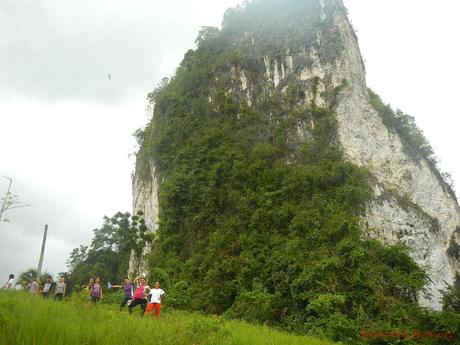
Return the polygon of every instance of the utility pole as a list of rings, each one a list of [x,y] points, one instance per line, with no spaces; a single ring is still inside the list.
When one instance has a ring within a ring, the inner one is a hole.
[[[37,272],[37,278],[40,280],[41,271],[42,267],[44,254],[46,241],[47,235],[48,225],[46,224],[45,226],[42,243],[40,257]]]

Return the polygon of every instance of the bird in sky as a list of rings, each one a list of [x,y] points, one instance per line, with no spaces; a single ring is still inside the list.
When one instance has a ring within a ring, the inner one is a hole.
[[[107,73],[109,81],[110,79],[111,81],[111,75],[108,73]]]

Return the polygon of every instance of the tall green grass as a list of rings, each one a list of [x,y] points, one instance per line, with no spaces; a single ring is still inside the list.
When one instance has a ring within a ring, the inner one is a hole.
[[[34,296],[24,292],[0,291],[0,345],[69,345],[142,344],[178,344],[196,345],[227,344],[275,344],[328,345],[332,342],[304,336],[298,336],[277,331],[264,326],[257,326],[238,321],[226,321],[219,317],[208,317],[193,313],[174,311],[163,311],[159,320],[155,320],[151,315],[141,318],[139,307],[135,309],[132,315],[128,314],[127,310],[119,311],[117,306],[105,304],[93,305],[79,298],[68,299],[62,302],[55,302],[51,299],[46,301],[40,296]]]

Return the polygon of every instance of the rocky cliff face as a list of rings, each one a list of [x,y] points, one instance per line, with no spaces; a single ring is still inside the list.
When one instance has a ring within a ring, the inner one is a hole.
[[[333,14],[335,24],[342,34],[343,42],[342,59],[338,61],[336,71],[344,75],[347,80],[351,80],[350,86],[344,89],[336,108],[339,124],[339,137],[347,158],[359,165],[368,167],[375,177],[375,200],[367,206],[366,225],[370,234],[387,243],[402,242],[410,247],[413,258],[420,264],[426,267],[431,280],[430,289],[433,296],[432,301],[423,302],[439,308],[439,289],[445,288],[445,282],[452,284],[459,267],[457,243],[460,215],[457,201],[437,173],[426,159],[416,158],[408,152],[401,138],[393,131],[387,128],[369,102],[369,97],[365,84],[364,68],[359,53],[357,41],[343,12],[338,11]]]
[[[152,161],[149,167],[149,172],[152,179],[144,180],[137,175],[133,175],[133,214],[135,214],[139,211],[142,211],[144,215],[145,224],[150,231],[155,232],[158,226],[159,200],[158,202],[159,178],[154,161]],[[148,270],[146,261],[137,262],[135,256],[132,256],[129,264],[129,276],[134,276],[140,273],[146,275]],[[143,254],[145,258],[150,251],[150,247],[146,247]]]
[[[367,167],[374,177],[374,199],[368,204],[363,224],[367,234],[389,244],[400,242],[409,245],[413,257],[419,264],[426,266],[431,282],[429,288],[433,296],[432,300],[422,302],[435,308],[439,307],[439,289],[444,288],[444,282],[453,283],[460,268],[459,254],[460,232],[460,212],[456,198],[442,180],[440,175],[426,159],[411,153],[406,142],[392,129],[387,127],[379,114],[372,106],[365,80],[365,69],[360,53],[356,36],[348,20],[345,8],[340,0],[317,0],[309,2],[304,20],[296,26],[278,31],[276,25],[269,28],[248,25],[242,31],[230,20],[224,21],[224,29],[231,33],[233,48],[252,62],[251,68],[244,64],[229,63],[227,73],[213,76],[217,82],[224,77],[228,82],[225,94],[251,106],[262,95],[278,95],[288,100],[291,85],[296,85],[303,95],[303,106],[331,107],[336,112],[338,123],[338,138],[346,158],[356,164]],[[147,223],[151,230],[155,231],[158,218],[158,191],[160,183],[153,159],[151,163],[151,180],[144,181],[135,175],[133,180],[134,210],[144,210]],[[309,131],[316,124],[311,120],[297,123],[297,132],[292,134],[292,144],[296,144],[309,139]],[[218,96],[211,91],[208,97],[209,103]],[[280,4],[279,11],[292,10]],[[270,114],[275,120],[281,114]]]

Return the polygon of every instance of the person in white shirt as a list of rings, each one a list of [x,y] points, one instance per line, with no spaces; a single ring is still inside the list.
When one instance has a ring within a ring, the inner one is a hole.
[[[58,283],[56,283],[56,284],[54,300],[55,302],[57,298],[60,302],[65,297],[66,289],[65,277],[61,276],[59,279]]]
[[[14,278],[14,274],[10,274],[8,279],[4,286],[3,285],[3,289],[12,289],[13,287]]]
[[[160,287],[160,283],[157,281],[154,286],[150,291],[151,298],[146,310],[146,314],[150,313],[154,308],[154,314],[157,319],[159,318],[161,305],[161,298],[164,296],[165,292]]]
[[[50,288],[51,288],[52,282],[50,277],[47,277],[43,287],[42,294],[43,292],[43,296],[46,300],[49,296]]]

